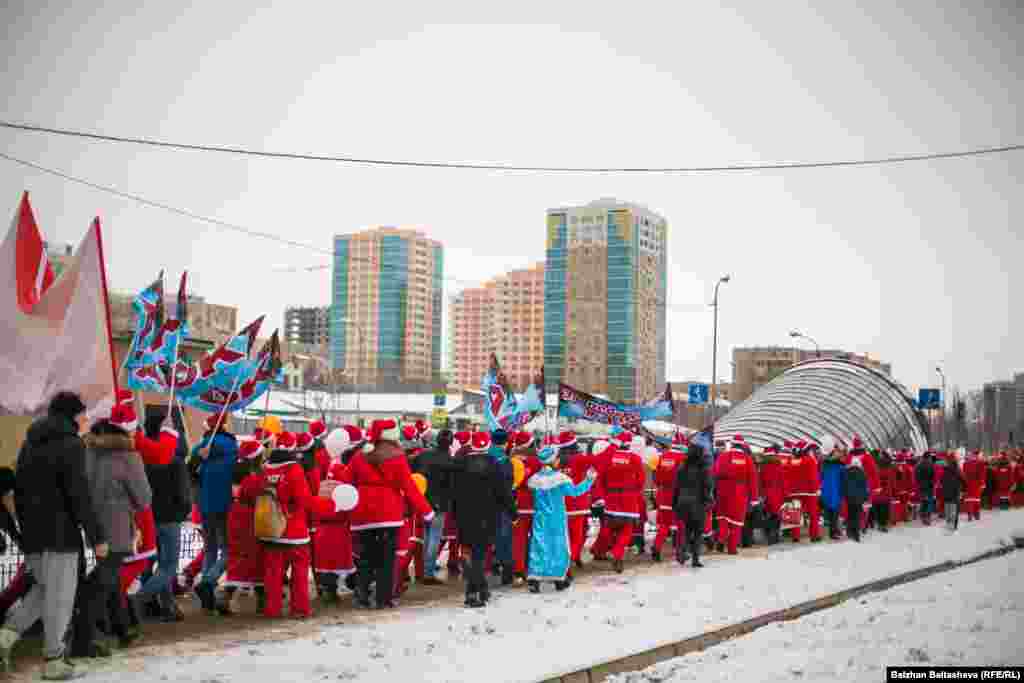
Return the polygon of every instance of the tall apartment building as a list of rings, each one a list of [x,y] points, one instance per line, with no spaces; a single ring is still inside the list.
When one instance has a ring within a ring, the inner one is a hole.
[[[455,384],[476,390],[488,366],[490,354],[495,352],[507,377],[516,389],[521,389],[529,384],[544,362],[544,263],[527,269],[515,270],[494,279],[477,288],[466,289],[451,298],[449,309],[450,366]]]
[[[369,388],[387,390],[431,384],[440,376],[442,333],[443,247],[412,228],[380,227],[352,234],[335,236],[329,340],[332,367],[346,370],[351,381]]]
[[[557,208],[547,210],[547,245],[545,269],[545,309],[544,358],[549,390],[556,390],[560,380],[590,392],[604,394],[619,402],[634,403],[652,399],[664,386],[666,358],[667,220],[643,207],[612,199],[601,199],[582,206]]]
[[[1019,398],[1017,381],[997,381],[984,384],[982,389],[983,401],[983,429],[984,437],[983,442],[990,448],[997,449],[1007,447],[1011,442],[1020,443],[1022,435],[1018,430],[1018,421],[1017,417]]]
[[[761,386],[767,383],[787,368],[797,363],[815,359],[820,356],[818,351],[792,347],[764,346],[766,347],[741,347],[733,349],[733,389],[731,397],[734,404],[741,402],[750,396]],[[891,364],[881,362],[868,356],[834,349],[821,349],[820,358],[838,358],[850,360],[867,366],[891,376],[892,370]]]
[[[286,307],[284,314],[284,338],[288,341],[317,346],[326,345],[329,338],[330,316],[330,307]]]

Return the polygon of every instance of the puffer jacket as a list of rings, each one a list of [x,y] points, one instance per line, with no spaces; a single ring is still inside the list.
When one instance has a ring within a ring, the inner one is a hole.
[[[430,521],[434,514],[433,509],[411,478],[411,472],[404,451],[395,443],[385,441],[377,444],[372,452],[358,451],[349,462],[345,482],[357,487],[359,494],[359,501],[351,516],[351,528],[353,532],[379,528],[400,528],[404,521],[405,502],[403,497],[408,498],[415,512],[424,516],[425,521]]]
[[[93,505],[102,526],[108,530],[111,553],[133,553],[136,526],[134,516],[151,505],[152,493],[141,458],[135,450],[133,438],[127,434],[88,434],[84,440],[89,453],[87,461],[87,474]]]

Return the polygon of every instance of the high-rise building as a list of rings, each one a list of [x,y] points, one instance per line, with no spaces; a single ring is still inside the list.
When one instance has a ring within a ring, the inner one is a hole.
[[[349,235],[336,235],[334,241],[331,320],[329,338],[332,367],[344,370],[350,381],[372,389],[388,390],[430,385],[440,376],[442,333],[443,247],[412,228],[380,227]]]
[[[742,402],[761,386],[769,382],[787,368],[797,363],[819,358],[836,358],[854,361],[891,376],[892,364],[884,363],[867,355],[854,353],[833,349],[811,350],[793,347],[763,346],[765,347],[739,347],[733,349],[733,392],[731,398],[734,403]]]
[[[318,346],[327,344],[329,337],[330,313],[330,307],[286,307],[284,314],[284,336],[286,341]]]
[[[634,403],[654,398],[664,385],[666,360],[667,220],[643,207],[611,199],[601,199],[582,206],[548,209],[547,214],[547,245],[545,269],[545,309],[544,360],[549,390],[556,390],[560,380],[589,392],[604,394],[619,402]]]
[[[1006,447],[1021,440],[1021,436],[1017,431],[1017,410],[1018,400],[1017,385],[1015,381],[995,381],[983,385],[983,426],[985,441],[990,448],[997,449]]]
[[[544,362],[544,263],[527,269],[515,270],[494,279],[477,288],[466,289],[451,298],[449,310],[450,365],[455,383],[466,388],[479,389],[481,379],[488,368],[490,353],[497,354],[504,372],[516,389],[522,389],[530,383]]]

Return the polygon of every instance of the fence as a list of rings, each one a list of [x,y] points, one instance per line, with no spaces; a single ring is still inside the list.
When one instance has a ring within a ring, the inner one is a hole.
[[[182,525],[181,536],[181,549],[179,559],[178,573],[193,560],[203,548],[203,540],[198,528],[187,523]],[[11,540],[7,538],[7,552],[0,556],[0,590],[5,589],[13,579],[24,560],[24,556]],[[92,549],[87,547],[86,552],[87,571],[91,569],[95,562]]]

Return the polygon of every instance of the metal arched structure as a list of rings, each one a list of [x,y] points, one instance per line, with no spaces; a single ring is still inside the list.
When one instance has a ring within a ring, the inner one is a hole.
[[[716,438],[739,433],[752,445],[761,448],[784,441],[819,440],[830,434],[838,443],[849,446],[854,435],[858,435],[868,448],[910,448],[923,453],[928,447],[926,423],[915,407],[911,396],[904,387],[883,373],[855,362],[841,359],[814,359],[794,365],[763,387],[721,419],[715,427]]]

